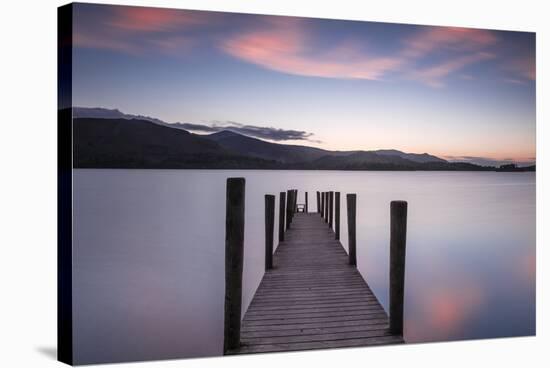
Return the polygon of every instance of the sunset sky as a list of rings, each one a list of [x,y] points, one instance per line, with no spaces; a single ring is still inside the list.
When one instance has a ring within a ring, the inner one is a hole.
[[[194,124],[197,133],[205,133],[218,127],[276,128],[273,141],[341,150],[392,148],[415,153],[428,152],[447,159],[480,162],[485,160],[529,162],[535,159],[535,37],[533,33],[285,17],[131,7],[76,4],[74,13],[73,102],[75,106],[117,108],[126,113],[146,115],[167,121]]]

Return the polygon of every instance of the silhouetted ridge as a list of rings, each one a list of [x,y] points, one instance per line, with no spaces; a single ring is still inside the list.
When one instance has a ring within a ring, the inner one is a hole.
[[[120,118],[73,118],[74,142],[74,168],[175,168],[232,169],[285,169],[308,170],[440,170],[463,171],[495,171],[496,167],[459,162],[449,162],[427,153],[417,154],[390,149],[371,151],[331,151],[312,147],[272,143],[226,130],[207,135],[193,134],[181,128],[152,118],[136,119],[127,114]],[[83,111],[88,114],[118,115],[123,114],[116,110],[91,110]],[[525,168],[501,167],[499,171],[535,171],[535,166]]]

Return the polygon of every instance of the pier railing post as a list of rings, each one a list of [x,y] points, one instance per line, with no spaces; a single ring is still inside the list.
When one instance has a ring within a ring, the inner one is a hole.
[[[226,190],[226,219],[225,242],[225,294],[224,317],[224,354],[231,350],[239,348],[240,344],[242,289],[243,256],[244,248],[245,204],[245,178],[228,178]]]
[[[333,212],[334,205],[334,193],[335,192],[331,191],[329,193],[329,226],[332,230],[333,226],[334,210]]]
[[[294,195],[293,200],[294,198],[293,214],[295,214],[297,211],[297,203],[298,195],[298,191],[296,188],[294,191]]]
[[[349,264],[355,266],[357,265],[356,250],[356,194],[346,194],[347,206],[347,212],[348,234],[348,244]]]
[[[291,190],[287,190],[286,197],[286,228],[287,230],[290,228],[291,218],[292,198],[292,192]]]
[[[279,235],[278,237],[280,242],[284,241],[285,221],[285,210],[286,192],[280,192],[279,211]]]
[[[291,221],[292,223],[295,214],[296,208],[296,190],[292,190],[291,193],[292,193],[291,197],[292,201],[291,208]]]
[[[324,220],[325,218],[325,223],[328,223],[329,211],[329,192],[325,192],[325,213]]]
[[[390,314],[390,333],[397,335],[403,335],[404,306],[404,293],[405,271],[406,238],[407,226],[407,201],[392,201],[390,205],[391,214],[390,237],[390,304],[389,308]]]
[[[340,192],[335,192],[335,240],[339,240],[340,238]]]
[[[296,208],[296,197],[297,195],[296,190],[292,189],[289,194],[290,194],[290,198],[289,213],[290,220],[289,225],[292,223]]]
[[[324,192],[322,192],[320,193],[321,199],[321,209],[320,214],[321,212],[321,218],[324,218],[325,199]]]
[[[322,212],[320,210],[320,192],[318,191],[316,191],[316,195],[317,209],[317,213],[318,213]]]
[[[265,270],[272,269],[273,265],[272,263],[273,249],[274,226],[275,204],[275,196],[266,194],[265,197]]]
[[[305,195],[305,205],[304,212],[307,213],[308,213],[308,193],[306,190]]]

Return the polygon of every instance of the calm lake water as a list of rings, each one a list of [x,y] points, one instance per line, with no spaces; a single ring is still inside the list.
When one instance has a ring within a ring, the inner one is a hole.
[[[405,339],[409,342],[419,342],[531,335],[535,333],[535,173],[283,171],[180,170],[74,170],[74,330],[75,358],[77,363],[176,358],[222,355],[223,341],[225,182],[227,177],[244,176],[246,180],[245,258],[243,281],[243,313],[250,302],[263,274],[264,260],[264,193],[276,194],[276,220],[278,216],[278,193],[289,188],[299,189],[299,203],[303,202],[304,191],[309,191],[310,211],[316,211],[315,190],[333,190],[342,192],[342,244],[347,248],[345,193],[357,193],[357,248],[358,268],[386,310],[388,306],[390,200],[401,199],[409,202],[405,297]]]

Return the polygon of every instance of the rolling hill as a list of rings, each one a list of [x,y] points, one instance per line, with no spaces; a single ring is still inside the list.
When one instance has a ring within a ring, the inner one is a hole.
[[[293,169],[326,170],[459,170],[467,171],[496,170],[491,166],[481,166],[469,163],[450,162],[428,153],[408,153],[392,149],[365,151],[333,151],[301,145],[278,144],[247,136],[228,130],[205,135],[191,133],[176,125],[157,119],[144,116],[125,114],[116,109],[112,110],[97,108],[75,108],[73,122],[74,168],[175,168],[230,169]]]
[[[81,168],[255,168],[272,167],[275,163],[253,158],[243,157],[222,147],[215,142],[180,129],[175,129],[157,124],[146,120],[132,119],[124,119],[77,118],[73,119],[74,167]]]

